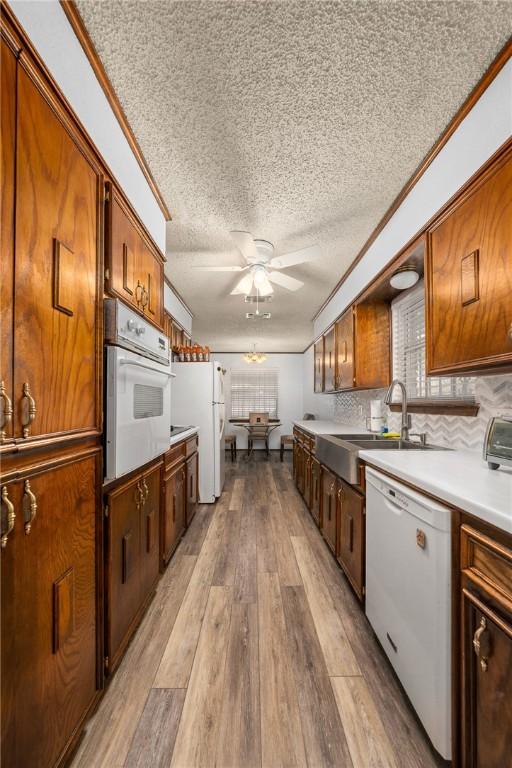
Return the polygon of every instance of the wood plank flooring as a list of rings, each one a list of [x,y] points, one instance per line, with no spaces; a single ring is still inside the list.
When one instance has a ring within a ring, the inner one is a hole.
[[[73,768],[434,768],[444,765],[433,753],[357,601],[293,485],[289,458],[280,464],[277,452],[267,461],[258,451],[251,462],[227,463],[226,489],[217,504],[201,507],[158,586],[157,593],[85,733],[72,763]]]

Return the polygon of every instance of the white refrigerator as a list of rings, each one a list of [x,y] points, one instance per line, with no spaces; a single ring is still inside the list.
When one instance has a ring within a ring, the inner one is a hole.
[[[174,375],[171,386],[171,423],[176,426],[193,425],[199,427],[199,503],[212,503],[221,495],[224,484],[225,471],[224,456],[225,407],[224,386],[224,376],[222,366],[218,361],[199,363],[173,363],[172,368]]]

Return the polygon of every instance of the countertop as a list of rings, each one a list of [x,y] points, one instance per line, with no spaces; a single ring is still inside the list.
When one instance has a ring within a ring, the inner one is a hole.
[[[299,428],[315,436],[325,434],[337,435],[350,434],[367,434],[369,430],[338,422],[325,420],[303,420],[301,421],[293,421],[293,424]]]
[[[501,468],[497,470],[490,470],[479,452],[462,450],[446,451],[427,451],[371,450],[359,452],[359,457],[371,466],[385,471],[470,514],[507,532],[512,533],[512,468]]]
[[[191,427],[190,429],[186,430],[175,435],[170,438],[170,446],[172,446],[198,433],[198,427]]]

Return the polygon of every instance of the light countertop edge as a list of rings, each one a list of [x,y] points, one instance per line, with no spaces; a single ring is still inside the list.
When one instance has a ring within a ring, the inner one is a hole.
[[[356,427],[353,425],[348,425],[343,423],[327,420],[293,420],[293,425],[314,436],[329,434],[343,435],[344,434],[368,434],[368,429]]]
[[[404,452],[389,450],[372,450],[359,452],[360,459],[374,468],[383,470],[398,479],[402,479],[421,490],[508,533],[512,533],[512,469],[501,468],[493,471],[487,467],[479,452],[466,450]]]
[[[170,446],[173,446],[182,441],[194,435],[194,434],[198,434],[199,428],[197,427],[193,427],[183,432],[181,432],[171,437],[170,438]]]

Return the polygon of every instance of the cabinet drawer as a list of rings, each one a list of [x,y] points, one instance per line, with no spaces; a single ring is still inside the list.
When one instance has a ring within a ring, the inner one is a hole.
[[[185,442],[183,442],[170,448],[166,453],[164,457],[166,471],[178,464],[184,460],[186,455],[186,447]]]
[[[187,440],[186,445],[186,449],[185,454],[187,458],[197,451],[198,447],[198,436],[194,435],[191,439]]]
[[[477,583],[485,582],[487,586],[497,591],[508,603],[512,603],[512,550],[490,538],[469,526],[463,525],[461,529],[461,568],[464,574]]]

